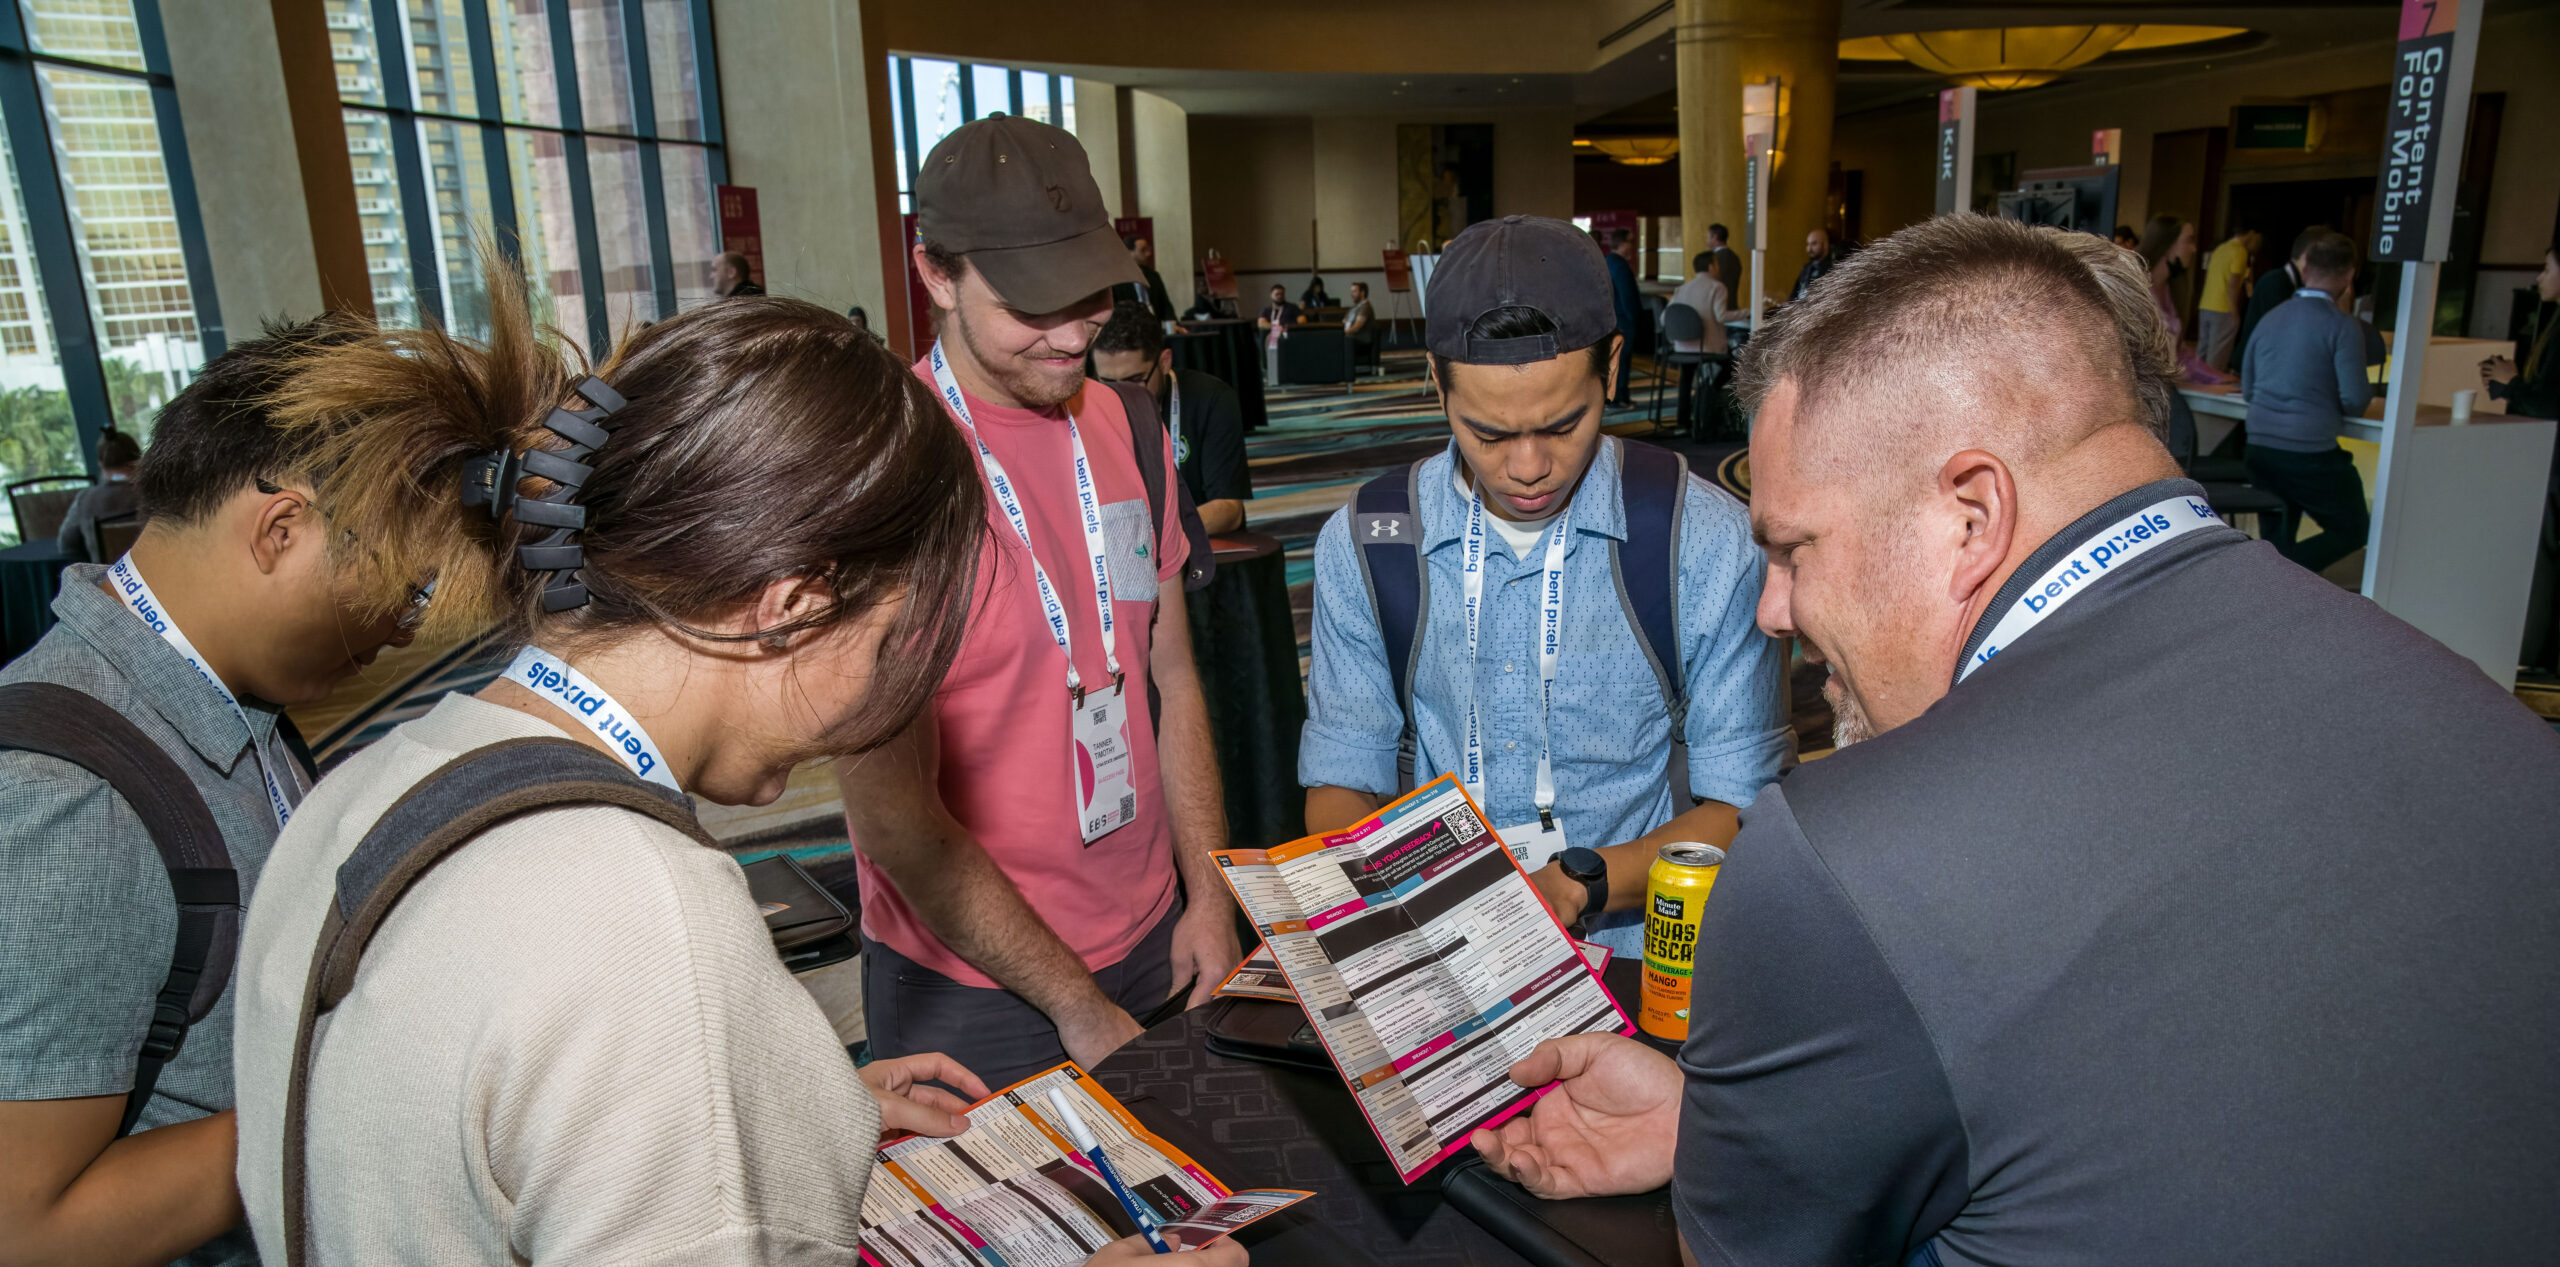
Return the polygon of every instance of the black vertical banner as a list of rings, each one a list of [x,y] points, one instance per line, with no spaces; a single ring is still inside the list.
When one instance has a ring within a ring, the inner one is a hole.
[[[1938,99],[1938,124],[1936,138],[1936,213],[1942,215],[1970,210],[1970,157],[1964,134],[1970,122],[1967,116],[1966,89],[1953,88],[1940,91]]]
[[[2454,113],[2468,104],[2453,99],[2457,6],[2449,0],[2405,0],[2389,85],[2389,103],[2376,201],[2376,225],[2371,257],[2378,262],[2414,263],[2441,256],[2452,212],[2450,183],[2438,181],[2441,161],[2459,162],[2458,151],[2446,158],[2461,123]]]

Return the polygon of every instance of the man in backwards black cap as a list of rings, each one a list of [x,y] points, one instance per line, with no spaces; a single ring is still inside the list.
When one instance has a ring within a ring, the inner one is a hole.
[[[1375,480],[1325,526],[1317,544],[1310,710],[1299,753],[1310,830],[1335,830],[1442,772],[1459,775],[1527,868],[1558,919],[1625,953],[1637,953],[1644,873],[1665,841],[1729,842],[1738,810],[1776,775],[1786,736],[1777,711],[1777,647],[1753,626],[1762,572],[1743,506],[1689,474],[1668,451],[1603,435],[1603,392],[1624,349],[1603,256],[1589,237],[1560,220],[1512,217],[1473,225],[1449,244],[1429,284],[1426,331],[1433,380],[1454,437],[1447,450]]]
[[[1202,1003],[1241,957],[1229,894],[1207,853],[1226,844],[1221,792],[1189,638],[1181,579],[1188,554],[1166,429],[1149,417],[1134,432],[1121,393],[1087,384],[1084,356],[1111,308],[1110,288],[1140,277],[1104,210],[1083,149],[1067,131],[1002,115],[964,125],[932,149],[918,173],[916,269],[935,306],[937,343],[916,367],[982,460],[990,514],[965,641],[934,706],[910,737],[841,770],[850,826],[862,854],[866,1018],[873,1050],[887,1056],[941,1050],[1000,1086],[1072,1057],[1089,1066],[1141,1031],[1137,1020],[1179,992]],[[1155,487],[1143,475],[1135,435],[1151,437]]]

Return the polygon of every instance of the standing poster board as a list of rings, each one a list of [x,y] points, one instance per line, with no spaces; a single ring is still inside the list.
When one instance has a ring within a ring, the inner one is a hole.
[[[1212,250],[1202,261],[1202,273],[1210,295],[1214,297],[1233,301],[1239,296],[1232,262]]]
[[[1387,289],[1393,293],[1407,293],[1413,289],[1412,271],[1405,252],[1391,247],[1382,252],[1383,268]]]
[[[1121,239],[1124,246],[1133,246],[1136,241],[1143,240],[1153,241],[1154,235],[1152,216],[1118,217],[1113,222],[1115,232]]]
[[[2476,28],[2478,4],[2439,3],[2435,0],[2404,0],[2388,90],[2389,101],[2375,209],[2374,262],[2443,261],[2448,251],[2453,219],[2452,205],[2460,166],[2460,142],[2467,118],[2477,33],[2472,29],[2467,47],[2456,50],[2466,15]]]
[[[766,285],[756,187],[718,185],[716,195],[723,252],[737,252],[748,259],[749,279],[760,287]]]

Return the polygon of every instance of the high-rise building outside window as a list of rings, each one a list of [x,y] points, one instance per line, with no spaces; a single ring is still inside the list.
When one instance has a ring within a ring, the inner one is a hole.
[[[224,345],[157,0],[8,0],[0,14],[0,268],[0,482],[88,474],[98,432],[110,424],[146,440],[155,411]],[[14,522],[0,517],[0,543],[14,538]]]
[[[708,0],[329,0],[332,43],[377,313],[385,321],[437,321],[468,335],[484,329],[486,306],[477,281],[478,253],[485,245],[514,253],[531,281],[537,312],[599,360],[618,333],[708,297],[709,266],[720,250],[713,187],[726,181]],[[386,8],[399,14],[399,29],[380,30],[375,16]]]

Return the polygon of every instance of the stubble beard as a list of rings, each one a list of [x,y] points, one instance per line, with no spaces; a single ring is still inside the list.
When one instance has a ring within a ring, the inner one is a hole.
[[[1055,407],[1078,398],[1086,381],[1080,365],[1070,376],[1052,377],[1027,364],[1017,355],[996,353],[978,340],[964,309],[952,309],[949,323],[980,370],[1021,407],[1037,411]]]
[[[1875,729],[1862,707],[1833,668],[1824,682],[1822,692],[1834,715],[1833,735],[1835,748],[1843,748],[1875,737]]]

